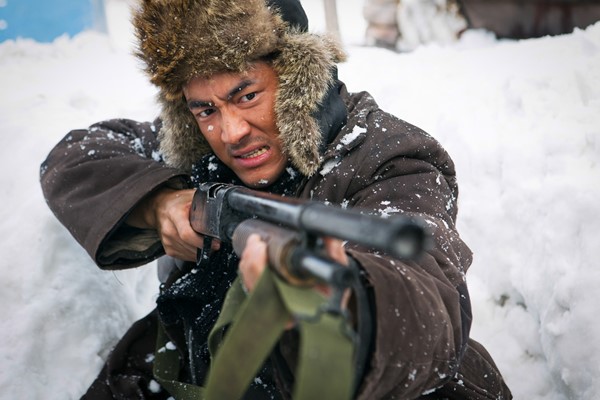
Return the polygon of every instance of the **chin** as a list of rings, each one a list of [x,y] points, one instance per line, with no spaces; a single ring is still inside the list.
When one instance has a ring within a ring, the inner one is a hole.
[[[250,173],[243,177],[239,175],[238,176],[247,187],[255,189],[259,189],[266,188],[277,182],[285,170],[285,166],[282,168],[277,168],[276,170],[270,169],[269,170],[251,171],[255,173]]]
[[[249,187],[255,189],[259,189],[269,187],[272,182],[269,181],[265,179],[262,179],[255,182],[245,184]]]
[[[242,180],[246,186],[255,189],[261,189],[266,188],[270,186],[274,183],[276,182],[279,177],[280,176],[275,176],[277,177],[253,177],[249,179],[242,179]]]

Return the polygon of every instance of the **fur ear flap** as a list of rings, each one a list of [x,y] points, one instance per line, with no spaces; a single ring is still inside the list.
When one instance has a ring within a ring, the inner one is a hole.
[[[281,49],[279,55],[274,61],[273,66],[279,77],[279,89],[275,105],[275,112],[277,116],[277,124],[284,147],[293,165],[303,174],[309,176],[315,173],[321,162],[319,148],[324,137],[314,116],[319,105],[334,82],[331,72],[338,62],[345,60],[346,56],[338,43],[331,37],[323,37],[310,34],[299,34],[295,32],[289,32],[284,38],[284,45]]]
[[[210,152],[211,150],[208,144],[205,140],[192,114],[189,110],[183,96],[178,100],[169,100],[160,94],[159,99],[162,105],[162,110],[161,117],[163,125],[158,135],[160,143],[160,150],[165,161],[169,165],[187,171],[191,171],[193,163],[197,161],[201,156]]]

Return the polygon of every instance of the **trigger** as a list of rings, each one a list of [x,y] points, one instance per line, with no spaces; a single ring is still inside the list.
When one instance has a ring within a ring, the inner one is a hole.
[[[212,238],[205,236],[204,239],[202,248],[198,248],[196,258],[196,266],[200,268],[204,267],[204,263],[208,262],[209,259],[212,242]]]

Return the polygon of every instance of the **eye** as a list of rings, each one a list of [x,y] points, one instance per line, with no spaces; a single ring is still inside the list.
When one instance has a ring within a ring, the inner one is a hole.
[[[240,101],[243,102],[247,102],[253,100],[256,96],[257,95],[256,92],[252,92],[250,93],[245,95],[240,98]]]
[[[215,112],[215,110],[211,108],[207,108],[197,113],[196,116],[199,118],[205,118],[209,116]]]

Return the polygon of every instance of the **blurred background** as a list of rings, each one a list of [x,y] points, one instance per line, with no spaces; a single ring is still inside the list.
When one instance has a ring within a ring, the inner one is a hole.
[[[569,33],[576,27],[584,28],[600,20],[600,1],[593,0],[363,0],[362,11],[366,26],[363,30],[365,44],[401,51],[410,51],[420,45],[433,42],[446,43],[455,40],[467,29],[486,29],[500,38],[522,39]],[[73,36],[85,30],[104,32],[108,30],[107,3],[133,5],[133,0],[0,0],[0,42],[10,39],[27,38],[42,42],[50,42],[63,35]],[[340,23],[337,16],[337,8],[346,6],[343,1],[329,0],[310,0],[303,3],[317,4],[324,8],[324,29],[336,35],[340,35]]]
[[[104,0],[4,0],[0,0],[0,42],[7,39],[28,38],[41,42],[50,42],[64,34],[71,36],[88,29],[105,32],[107,28],[106,24],[105,5]]]

